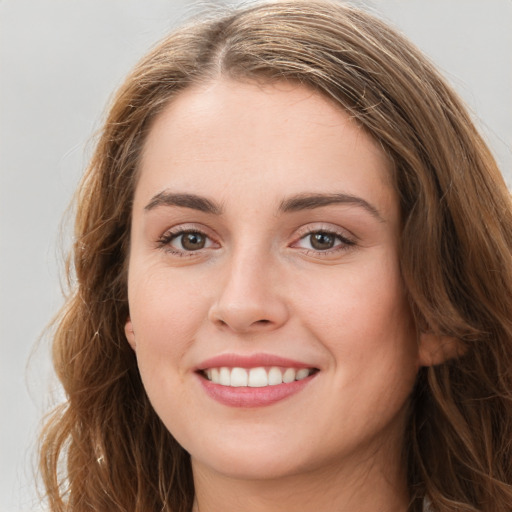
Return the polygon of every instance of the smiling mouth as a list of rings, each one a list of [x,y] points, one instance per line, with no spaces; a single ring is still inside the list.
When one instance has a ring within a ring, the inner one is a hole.
[[[212,383],[228,387],[247,387],[258,388],[283,384],[288,384],[297,381],[303,380],[317,372],[317,368],[292,368],[274,367],[256,367],[252,368],[232,367],[226,367],[210,368],[199,371],[200,375]]]

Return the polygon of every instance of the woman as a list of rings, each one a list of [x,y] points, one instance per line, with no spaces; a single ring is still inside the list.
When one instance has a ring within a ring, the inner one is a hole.
[[[384,24],[359,10],[327,2],[280,1],[241,9],[221,17],[197,21],[169,36],[134,69],[114,100],[94,157],[79,190],[74,252],[75,289],[59,319],[54,342],[55,367],[69,399],[47,424],[42,443],[42,470],[52,510],[282,511],[300,510],[487,511],[510,511],[512,500],[511,310],[512,296],[512,222],[509,195],[493,159],[456,96],[414,47]],[[62,482],[57,471],[61,457],[67,460]]]

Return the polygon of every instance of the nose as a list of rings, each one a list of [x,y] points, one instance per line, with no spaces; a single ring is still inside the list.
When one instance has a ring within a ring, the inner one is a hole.
[[[219,292],[209,311],[209,320],[219,327],[229,329],[237,333],[252,333],[275,330],[283,325],[287,321],[289,314],[288,309],[279,278],[279,271],[273,263],[270,256],[259,256],[252,254],[239,254],[226,263],[225,271],[219,280]]]

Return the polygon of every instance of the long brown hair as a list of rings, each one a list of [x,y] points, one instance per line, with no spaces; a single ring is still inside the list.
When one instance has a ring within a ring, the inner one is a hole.
[[[41,439],[41,469],[52,511],[191,511],[194,491],[189,457],[168,432],[151,407],[140,380],[134,355],[125,338],[124,325],[128,315],[126,273],[132,200],[141,148],[153,120],[179,91],[195,83],[223,75],[240,80],[295,81],[313,88],[345,109],[377,140],[394,163],[393,178],[399,196],[403,219],[400,254],[402,274],[419,330],[459,339],[461,356],[436,366],[420,370],[411,401],[411,414],[404,442],[412,511],[419,511],[425,495],[436,512],[503,512],[512,510],[512,213],[509,195],[494,160],[457,96],[416,48],[381,21],[360,10],[328,1],[290,1],[259,4],[195,21],[167,37],[144,58],[126,80],[114,100],[93,157],[78,192],[75,240],[69,274],[73,287],[55,327],[53,350],[55,367],[68,399],[49,417]]]

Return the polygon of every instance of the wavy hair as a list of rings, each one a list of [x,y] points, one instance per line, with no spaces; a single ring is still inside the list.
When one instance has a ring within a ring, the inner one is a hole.
[[[132,202],[141,150],[153,120],[180,91],[196,83],[226,76],[236,80],[293,81],[315,89],[347,111],[378,142],[394,163],[392,176],[399,198],[402,215],[400,250],[401,271],[418,330],[457,338],[464,354],[437,366],[420,369],[412,397],[404,448],[412,512],[420,511],[425,495],[436,512],[503,512],[512,510],[512,212],[509,194],[494,160],[457,96],[420,52],[393,29],[366,12],[333,2],[285,0],[253,5],[196,20],[168,36],[137,65],[113,100],[93,157],[77,193],[75,240],[67,273],[73,286],[54,328],[53,349],[54,365],[68,399],[48,417],[41,439],[41,469],[51,511],[191,512],[194,493],[190,459],[157,417],[143,389],[133,351],[125,339],[124,326],[128,313],[126,276]]]

